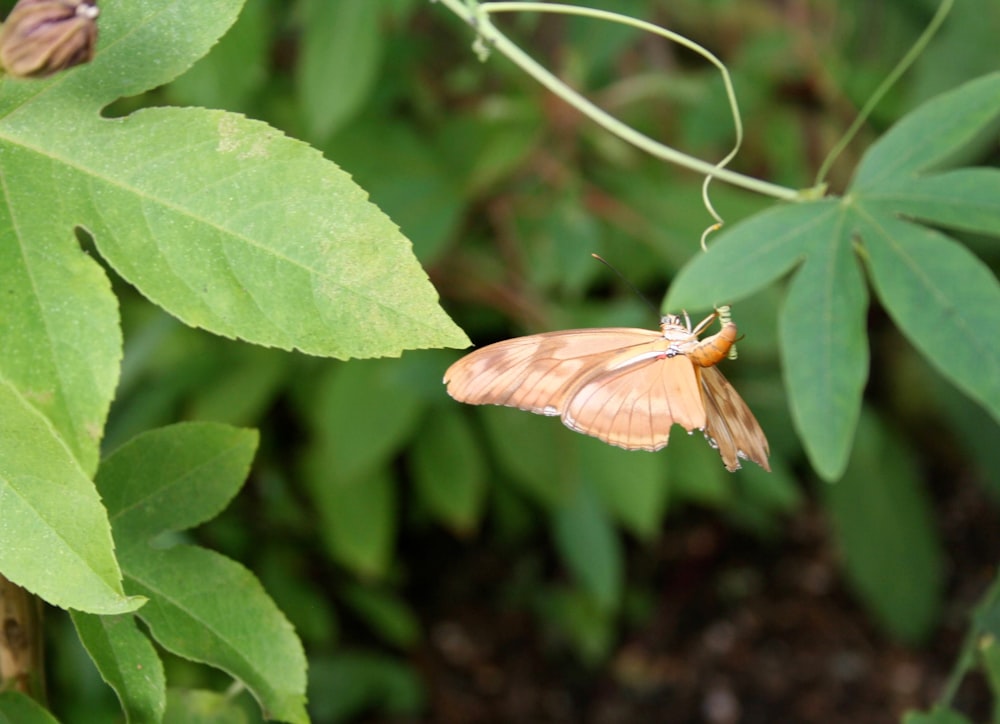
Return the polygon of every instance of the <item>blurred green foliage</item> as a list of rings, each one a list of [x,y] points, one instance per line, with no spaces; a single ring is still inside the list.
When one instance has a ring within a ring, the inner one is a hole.
[[[441,534],[495,548],[521,564],[504,605],[533,612],[553,635],[552,644],[596,666],[612,652],[621,622],[646,582],[629,578],[626,547],[654,541],[669,518],[705,506],[734,525],[779,541],[784,521],[815,483],[793,425],[779,368],[778,311],[784,290],[764,289],[733,308],[742,332],[739,361],[722,364],[768,433],[774,457],[770,476],[750,465],[730,476],[703,439],[677,434],[662,454],[627,453],[565,430],[557,421],[506,409],[465,409],[446,396],[440,377],[457,352],[407,352],[401,359],[333,362],[239,344],[183,327],[120,283],[125,345],[122,380],[104,439],[108,451],[146,430],[186,418],[260,428],[262,441],[248,487],[226,512],[197,533],[199,541],[249,565],[294,624],[310,656],[310,710],[316,721],[344,721],[372,707],[388,714],[420,713],[428,686],[407,659],[426,633],[408,578],[434,549],[419,540]],[[194,105],[238,111],[312,143],[353,176],[411,240],[450,314],[478,345],[524,333],[579,326],[655,326],[656,318],[629,289],[588,255],[599,252],[650,298],[660,299],[676,272],[695,255],[708,218],[699,200],[700,178],[653,161],[582,119],[498,56],[479,64],[470,51],[472,34],[440,6],[415,0],[248,0],[238,22],[206,58],[172,84],[114,105],[113,116],[149,105]],[[873,375],[843,481],[817,484],[842,546],[847,576],[881,625],[906,641],[923,641],[935,626],[941,605],[941,557],[926,487],[931,469],[919,430],[931,424],[948,445],[948,463],[1000,495],[995,420],[937,376],[897,335],[877,306],[868,315]],[[795,187],[809,185],[821,158],[934,12],[935,3],[822,0],[797,15],[765,2],[593,1],[588,4],[653,20],[704,43],[731,67],[749,134],[735,169]],[[732,132],[717,78],[683,51],[631,31],[573,18],[505,17],[502,26],[563,78],[639,129],[703,159],[717,159],[727,151]],[[958,3],[942,33],[885,102],[833,172],[831,189],[842,192],[865,147],[918,102],[998,66],[994,40],[1000,9],[987,0]],[[56,635],[56,711],[67,721],[86,721],[98,682],[67,663],[74,634],[68,626]],[[767,208],[769,201],[716,184],[711,196],[729,224]],[[180,661],[167,672],[193,689],[217,684]],[[996,270],[998,249],[973,234],[968,245]],[[997,160],[995,142],[974,160]],[[996,654],[984,657],[995,674]]]

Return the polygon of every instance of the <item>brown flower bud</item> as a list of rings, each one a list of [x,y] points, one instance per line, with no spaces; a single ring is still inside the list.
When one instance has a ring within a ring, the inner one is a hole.
[[[89,62],[93,57],[97,36],[96,19],[99,13],[95,0],[19,0],[0,29],[0,65],[9,75],[17,77],[43,77],[79,64]]]

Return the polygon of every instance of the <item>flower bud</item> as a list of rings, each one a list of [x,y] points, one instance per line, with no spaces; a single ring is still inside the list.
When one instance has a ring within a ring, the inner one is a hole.
[[[89,62],[93,57],[97,36],[96,19],[99,13],[95,0],[19,0],[0,29],[0,65],[9,75],[17,77],[44,77],[79,64]]]

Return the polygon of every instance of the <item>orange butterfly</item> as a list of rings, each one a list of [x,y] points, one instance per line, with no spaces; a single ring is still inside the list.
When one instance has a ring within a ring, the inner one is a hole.
[[[470,353],[450,366],[443,378],[450,396],[465,403],[507,405],[543,415],[560,416],[565,426],[624,449],[656,451],[667,445],[671,426],[677,423],[688,431],[702,430],[712,446],[718,449],[728,471],[740,469],[739,458],[749,459],[769,471],[767,438],[744,401],[714,366],[727,355],[737,336],[737,326],[728,320],[719,332],[700,341],[697,336],[719,315],[715,312],[692,329],[686,316],[666,315],[661,320],[661,331],[632,328],[578,329],[532,335],[499,342]]]

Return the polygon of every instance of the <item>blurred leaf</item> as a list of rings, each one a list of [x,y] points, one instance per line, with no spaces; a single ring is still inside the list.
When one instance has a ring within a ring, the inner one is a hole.
[[[664,461],[668,467],[668,480],[673,499],[678,503],[686,501],[717,507],[724,506],[732,499],[732,486],[743,472],[730,473],[726,470],[718,453],[701,434],[684,434],[681,428],[675,427]]]
[[[234,350],[232,355],[216,354],[220,369],[211,378],[203,380],[194,393],[189,413],[194,419],[222,422],[234,425],[248,425],[257,422],[285,381],[292,357],[278,350],[244,345]]]
[[[606,657],[613,643],[615,626],[613,614],[584,590],[546,589],[537,596],[537,605],[541,618],[546,622],[547,627],[559,632],[569,640],[580,657],[585,663],[594,666]]]
[[[146,635],[138,630],[134,615],[104,616],[71,612],[74,624],[81,641],[100,672],[102,677],[115,691],[128,720],[138,722],[162,720],[167,704],[166,682],[162,664],[156,651]]]
[[[606,510],[591,483],[583,481],[576,487],[574,496],[553,511],[553,531],[556,547],[564,563],[582,587],[589,593],[600,608],[608,611],[616,609],[620,603],[624,576],[622,547]]]
[[[414,716],[423,708],[425,696],[420,682],[414,670],[404,662],[377,654],[358,652],[342,652],[326,658],[318,657],[310,668],[310,709],[314,721],[336,723],[349,721],[370,709],[400,716]]]
[[[402,649],[409,649],[419,642],[421,634],[421,626],[414,612],[400,597],[391,592],[371,586],[352,584],[340,591],[343,599],[355,613],[365,620],[376,634],[386,642]]]
[[[456,407],[449,405],[436,409],[425,418],[413,441],[410,459],[413,482],[422,502],[434,517],[459,534],[466,534],[477,529],[485,502],[487,471],[481,447],[469,428],[469,417],[461,414]]]
[[[917,473],[912,454],[869,412],[860,417],[854,454],[840,482],[825,485],[822,489],[844,559],[845,572],[863,601],[883,627],[896,637],[912,644],[924,640],[938,619],[943,591],[943,557],[928,498]]]
[[[40,704],[33,699],[22,693],[15,691],[0,692],[0,724],[58,724],[57,720]]]
[[[868,372],[869,360],[866,332],[867,290],[851,248],[849,236],[841,225],[837,232],[817,241],[808,261],[797,271],[789,288],[780,319],[782,359],[792,415],[813,466],[821,477],[829,481],[838,479],[847,465]]]
[[[245,713],[233,700],[230,694],[204,690],[181,690],[172,688],[167,691],[167,711],[162,724],[245,724],[247,720]]]
[[[133,610],[142,605],[142,599],[125,597],[107,514],[97,491],[50,423],[9,384],[0,377],[0,497],[3,513],[0,529],[0,572],[13,582],[56,606],[98,613],[120,613]]]
[[[335,561],[363,577],[378,578],[384,575],[391,565],[397,526],[397,495],[396,482],[387,470],[377,469],[364,476],[342,481],[335,475],[319,478],[315,472],[308,474],[311,495],[321,527],[320,533],[327,553]]]
[[[219,108],[234,111],[247,111],[251,97],[265,82],[267,71],[269,31],[271,22],[267,0],[246,0],[237,20],[211,51],[166,88],[174,104]]]
[[[578,434],[563,427],[557,417],[551,419],[517,410],[495,406],[484,406],[476,410],[482,416],[489,434],[489,441],[500,466],[510,477],[510,481],[537,503],[549,508],[559,506],[571,496],[579,480],[579,465],[573,436]]]
[[[648,541],[654,538],[660,528],[669,496],[666,455],[634,451],[627,451],[584,436],[578,436],[582,475],[594,486],[600,497],[601,503],[625,528],[638,537]]]
[[[411,357],[403,360],[372,360],[330,365],[310,390],[310,397],[302,402],[310,406],[303,412],[311,418],[314,436],[309,453],[310,476],[317,485],[329,480],[349,481],[369,474],[377,468],[385,466],[393,454],[404,445],[418,425],[422,400],[407,380],[407,368],[412,365]]]
[[[928,712],[908,712],[902,717],[903,724],[972,724],[972,722],[960,713],[950,709],[940,707],[936,707]]]
[[[300,98],[307,128],[314,139],[324,139],[353,116],[366,101],[375,84],[382,51],[383,34],[378,26],[382,2],[330,2],[326,0],[302,0],[302,15],[301,58],[296,67]]]
[[[242,486],[256,447],[256,434],[212,423],[187,423],[142,434],[107,458],[100,469],[96,484],[108,506],[128,591],[140,592],[151,600],[138,613],[160,645],[177,655],[223,669],[246,684],[266,712],[285,721],[305,722],[305,656],[293,629],[251,573],[237,563],[211,551],[185,544],[162,550],[150,546],[150,539],[167,531],[184,530],[215,516]],[[118,657],[141,655],[142,651],[117,649]]]

